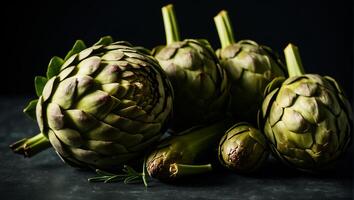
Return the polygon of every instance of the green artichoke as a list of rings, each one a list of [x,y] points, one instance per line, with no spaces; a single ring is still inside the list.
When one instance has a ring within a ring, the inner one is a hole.
[[[255,42],[250,40],[242,40],[236,43],[234,37],[229,17],[226,11],[222,10],[218,15],[214,17],[214,19],[221,43],[222,47],[216,53],[220,61],[221,66],[226,70],[231,86],[230,90],[231,98],[230,106],[229,110],[233,116],[242,121],[256,122],[258,109],[261,107],[263,93],[266,86],[274,77],[283,76],[286,70],[278,56],[267,46],[259,45]]]
[[[243,123],[238,123],[231,127],[220,140],[218,151],[219,160],[223,166],[228,168],[237,172],[246,173],[252,172],[258,169],[264,162],[268,157],[269,153],[265,137],[260,131],[248,123],[242,122]]]
[[[166,5],[162,10],[166,35],[167,45],[155,48],[152,52],[162,67],[166,72],[173,86],[175,97],[174,105],[173,128],[178,130],[182,130],[202,123],[214,121],[224,114],[225,109],[226,110],[229,97],[228,92],[228,83],[225,71],[220,66],[213,50],[208,41],[199,39],[186,39],[180,42],[180,38],[174,11],[172,5]]]
[[[148,157],[146,163],[147,170],[150,176],[165,181],[172,181],[192,175],[208,172],[212,170],[212,162],[217,159],[216,152],[218,142],[225,132],[231,125],[231,121],[227,119],[207,126],[198,126],[188,129],[161,142],[157,147]],[[211,155],[215,155],[215,159],[211,156]]]
[[[49,147],[49,142],[64,161],[74,166],[107,169],[116,168],[142,155],[147,148],[158,140],[163,132],[172,110],[173,104],[172,88],[165,74],[155,59],[151,56],[142,53],[134,48],[127,42],[112,42],[111,37],[104,37],[96,44],[88,48],[79,39],[63,61],[60,57],[53,57],[48,66],[47,77],[36,77],[35,81],[37,94],[39,99],[32,101],[24,111],[36,119],[41,133],[31,139],[24,139],[10,146],[14,151],[29,157]]]
[[[322,76],[315,74],[304,74],[298,50],[296,46],[290,44],[284,49],[289,75],[289,79],[281,78],[274,79],[267,87],[265,91],[265,98],[262,107],[262,112],[260,118],[261,126],[265,133],[266,137],[269,141],[271,148],[280,160],[298,169],[306,171],[316,171],[325,169],[330,167],[335,160],[345,152],[348,147],[351,140],[351,130],[352,114],[351,107],[341,88],[333,78],[326,76]]]

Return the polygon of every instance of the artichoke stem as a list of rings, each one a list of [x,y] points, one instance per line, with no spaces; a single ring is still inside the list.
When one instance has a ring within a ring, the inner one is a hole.
[[[299,51],[297,46],[294,45],[290,43],[284,50],[285,57],[288,71],[289,77],[296,76],[300,76],[304,74],[305,74],[304,68],[303,68]]]
[[[227,12],[228,11],[222,10],[218,15],[214,17],[214,20],[218,33],[222,48],[224,48],[234,43],[235,43],[235,41],[233,31],[231,24],[230,19]]]
[[[204,150],[209,148],[210,142],[217,140],[221,138],[224,131],[219,131],[221,130],[225,130],[231,126],[233,122],[231,119],[223,119],[223,120],[213,124],[213,125],[208,126],[201,128],[194,127],[186,130],[179,134],[182,136],[185,135],[185,139],[188,141],[193,141],[195,142],[189,144],[190,153],[188,154],[192,155],[194,153],[200,152]],[[191,130],[196,129],[194,133],[192,134],[188,134],[188,132],[193,131]]]
[[[166,44],[168,45],[174,42],[180,41],[180,35],[179,31],[175,14],[173,5],[171,4],[167,5],[162,8],[162,12],[164,24],[165,31],[166,37]]]
[[[211,164],[199,165],[193,165],[181,164],[173,163],[172,165],[171,163],[169,170],[171,175],[170,176],[174,178],[182,177],[192,175],[200,174],[212,171],[212,166]]]
[[[30,138],[25,138],[18,141],[14,143],[9,146],[13,151],[15,153],[24,155],[26,157],[31,157],[44,150],[50,147],[51,145],[48,139],[41,133],[38,134]]]

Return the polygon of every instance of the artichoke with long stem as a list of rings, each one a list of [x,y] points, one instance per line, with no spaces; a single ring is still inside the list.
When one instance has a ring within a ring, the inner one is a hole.
[[[352,136],[351,132],[352,114],[351,107],[342,89],[339,85],[333,78],[316,74],[305,74],[301,61],[299,52],[296,46],[289,44],[284,51],[289,74],[289,78],[276,78],[267,86],[260,116],[261,129],[263,129],[272,150],[278,158],[286,164],[301,170],[308,171],[315,171],[327,169],[346,151],[350,143]]]
[[[158,63],[153,57],[135,49],[132,45],[126,42],[113,42],[111,37],[105,37],[89,48],[79,39],[72,49],[64,59],[53,57],[48,66],[47,77],[36,77],[35,81],[36,91],[39,98],[30,102],[24,111],[37,121],[40,130],[39,134],[31,138],[18,141],[10,146],[14,152],[30,157],[52,145],[60,157],[66,162],[74,166],[104,169],[118,169],[126,163],[142,156],[146,149],[158,141],[167,126],[172,110],[173,91],[170,82]]]
[[[241,40],[237,42],[235,41],[230,19],[227,12],[224,10],[214,17],[215,24],[217,29],[221,44],[221,48],[216,53],[220,61],[221,66],[226,70],[231,86],[230,91],[231,99],[229,112],[240,121],[256,122],[258,109],[260,108],[263,98],[263,93],[266,86],[274,77],[285,76],[285,70],[281,61],[277,55],[267,46],[257,44],[256,42],[249,40]]]
[[[173,128],[176,130],[183,130],[202,123],[212,122],[224,115],[227,105],[229,97],[228,92],[228,81],[226,76],[226,72],[222,69],[214,52],[208,41],[200,39],[190,39],[180,40],[180,35],[174,10],[173,5],[170,4],[162,8],[163,17],[166,35],[166,45],[162,46],[156,47],[152,52],[162,67],[166,72],[171,81],[174,90],[175,98],[174,105]]]
[[[199,126],[188,129],[162,141],[152,153],[147,158],[146,164],[147,170],[150,176],[163,181],[171,181],[193,175],[209,172],[212,170],[213,161],[217,159],[217,144],[224,133],[230,126],[232,124],[230,120],[226,119],[227,120],[220,121],[211,125],[205,126]]]

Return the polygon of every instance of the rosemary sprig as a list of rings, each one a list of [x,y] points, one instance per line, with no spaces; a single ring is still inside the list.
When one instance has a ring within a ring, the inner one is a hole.
[[[104,170],[96,169],[96,173],[99,175],[88,179],[89,182],[102,182],[107,183],[123,181],[125,184],[144,183],[145,187],[149,186],[148,185],[147,182],[146,173],[144,169],[143,172],[138,172],[131,167],[126,165],[123,166],[125,167],[121,170],[125,173],[121,174],[116,174],[105,171]],[[145,168],[145,163],[144,161],[143,167]]]

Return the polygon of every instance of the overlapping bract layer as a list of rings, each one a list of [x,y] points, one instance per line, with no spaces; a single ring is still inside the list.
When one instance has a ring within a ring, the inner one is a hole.
[[[258,169],[264,162],[268,156],[268,149],[265,137],[263,135],[260,131],[249,124],[244,122],[242,123],[238,123],[231,127],[220,140],[218,151],[218,156],[221,164],[226,167],[230,169],[235,171],[244,173],[251,172]]]
[[[261,106],[263,98],[263,93],[266,86],[274,77],[281,76],[285,76],[285,70],[282,63],[269,47],[259,45],[255,42],[250,40],[241,40],[217,51],[217,55],[220,61],[221,66],[226,70],[231,85],[230,92],[231,95],[230,112],[240,120],[246,120],[255,122],[258,110]]]
[[[185,39],[160,48],[156,48],[153,53],[170,79],[173,86],[175,96],[174,123],[174,127],[181,130],[202,123],[213,121],[222,115],[226,108],[229,97],[228,94],[228,80],[226,76],[226,72],[221,68],[215,55],[209,43],[205,40]]]
[[[281,78],[277,78],[269,84],[265,91],[266,97],[263,103],[262,110],[262,115],[264,123],[264,132],[269,141],[273,151],[286,163],[303,170],[315,170],[327,168],[330,163],[338,158],[346,150],[351,139],[351,130],[352,112],[348,101],[344,95],[342,90],[334,79],[313,74],[308,74],[300,76],[295,76],[287,79]]]
[[[42,133],[48,137],[51,143],[60,156],[67,162],[73,165],[106,169],[117,168],[121,165],[141,155],[144,150],[161,137],[166,122],[172,112],[172,88],[166,76],[156,60],[152,57],[141,53],[125,42],[110,43],[104,44],[98,44],[74,54],[63,63],[59,69],[59,73],[48,80],[38,101],[36,109],[36,113],[38,124]]]

